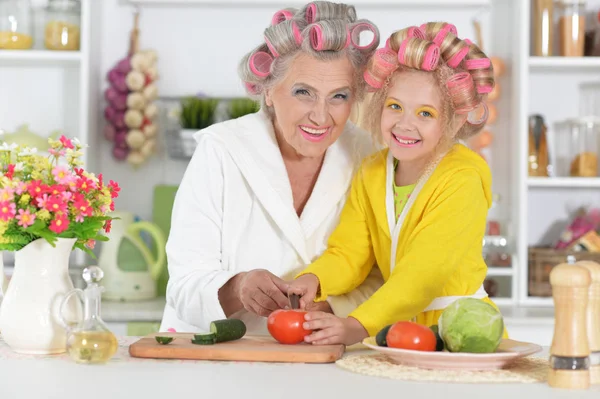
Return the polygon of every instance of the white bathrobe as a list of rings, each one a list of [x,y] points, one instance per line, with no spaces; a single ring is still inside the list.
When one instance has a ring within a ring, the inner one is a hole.
[[[179,187],[173,208],[171,229],[166,248],[170,278],[166,294],[167,303],[160,329],[174,328],[179,332],[207,332],[211,321],[226,318],[218,298],[218,290],[231,278],[238,273],[255,269],[266,269],[285,280],[290,280],[326,249],[327,240],[338,222],[355,168],[362,157],[368,154],[373,147],[368,133],[348,122],[341,136],[327,151],[321,171],[312,193],[300,217],[295,212],[290,184],[270,119],[263,111],[214,125],[195,134],[197,147]],[[336,315],[344,317],[376,291],[384,283],[376,266],[365,282],[354,291],[346,295],[330,298],[329,302]],[[243,319],[247,326],[248,334],[260,335],[267,334],[266,319],[243,310],[230,317]]]

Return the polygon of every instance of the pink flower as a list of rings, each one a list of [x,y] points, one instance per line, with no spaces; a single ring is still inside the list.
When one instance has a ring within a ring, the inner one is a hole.
[[[73,149],[74,147],[71,140],[67,138],[63,135],[58,139],[65,148]]]
[[[48,194],[44,194],[36,198],[38,208],[43,209],[47,208],[47,203],[49,199],[49,198]]]
[[[73,195],[73,193],[69,191],[65,191],[61,193],[61,198],[62,196],[63,201],[68,202],[70,201]]]
[[[3,189],[0,189],[0,201],[12,201],[14,198],[14,190],[12,189],[13,188],[7,187]]]
[[[16,206],[14,202],[5,201],[1,201],[0,204],[0,220],[4,221],[8,221],[12,220],[15,216],[16,212]]]
[[[69,226],[69,221],[67,217],[64,213],[58,213],[55,217],[51,222],[49,228],[52,231],[57,234],[59,234],[65,231]]]
[[[89,239],[86,243],[85,245],[89,248],[92,249],[94,249],[96,242],[95,240],[91,239]]]
[[[15,165],[13,164],[9,164],[7,168],[7,172],[5,174],[6,177],[12,180],[14,176],[15,169]]]
[[[118,183],[112,180],[109,181],[109,185],[111,196],[112,199],[117,198],[121,189],[118,184]]]
[[[55,195],[51,195],[46,202],[45,207],[48,211],[57,213],[61,213],[66,212],[67,206],[67,204],[63,201],[62,196]]]
[[[19,209],[19,214],[15,218],[19,220],[18,225],[19,225],[26,228],[26,227],[31,226],[34,222],[36,218],[36,215],[31,213],[30,212],[29,210]]]
[[[46,185],[42,184],[42,180],[32,180],[28,185],[28,190],[31,197],[36,198],[48,192],[49,192],[49,187]]]
[[[65,150],[62,150],[48,149],[48,152],[52,155],[56,157],[62,157],[66,154]]]
[[[16,194],[20,195],[27,191],[27,184],[24,182],[18,182],[16,190],[15,189]]]
[[[52,171],[52,173],[57,183],[62,184],[69,184],[72,180],[73,182],[74,177],[71,172],[66,166],[62,165],[57,165]]]
[[[89,193],[90,190],[95,189],[95,185],[96,186],[94,181],[85,177],[86,176],[81,176],[77,181],[77,188],[85,192],[85,193]]]
[[[92,216],[92,209],[88,201],[82,196],[77,196],[76,200],[73,204],[73,206],[77,211],[75,220],[78,222],[84,222],[84,217],[88,217]]]

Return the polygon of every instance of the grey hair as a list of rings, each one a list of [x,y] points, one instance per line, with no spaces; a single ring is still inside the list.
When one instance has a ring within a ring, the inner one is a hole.
[[[265,92],[278,84],[286,75],[293,61],[301,54],[308,54],[318,60],[329,61],[347,57],[354,68],[353,91],[358,101],[363,98],[366,88],[363,76],[368,61],[379,45],[380,35],[377,27],[369,20],[357,20],[355,8],[349,5],[324,1],[316,1],[305,5],[301,10],[289,8],[280,11],[274,15],[271,26],[264,30],[265,41],[243,57],[238,67],[238,73],[246,87],[248,95],[260,101],[263,109],[268,109],[265,103]],[[261,65],[265,70],[258,74],[253,70],[251,63],[256,54],[260,54],[263,61],[271,59],[270,63],[265,62]],[[359,35],[364,29],[373,33],[373,40],[367,45],[359,45]]]

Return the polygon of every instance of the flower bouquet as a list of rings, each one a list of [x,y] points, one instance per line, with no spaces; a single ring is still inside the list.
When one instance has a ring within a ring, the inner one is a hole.
[[[120,189],[117,183],[111,180],[106,185],[101,174],[97,176],[81,169],[82,146],[77,139],[68,139],[63,135],[57,140],[49,139],[49,156],[43,156],[37,153],[36,149],[23,148],[5,143],[0,148],[0,250],[17,251],[41,237],[53,246],[58,238],[76,238],[74,246],[96,258],[92,250],[97,241],[107,241],[107,237],[101,234],[101,230],[110,231],[112,218],[107,214],[114,210],[114,199],[118,197]]]
[[[66,330],[59,322],[63,316],[68,320],[78,320],[81,316],[80,303],[70,301],[64,306],[57,306],[61,299],[74,288],[68,273],[70,255],[74,247],[83,250],[94,258],[93,248],[97,240],[107,241],[108,237],[102,235],[102,230],[109,232],[113,218],[108,214],[114,210],[114,201],[120,190],[118,184],[112,181],[105,185],[102,175],[95,176],[81,168],[82,145],[76,140],[62,136],[57,140],[49,138],[48,156],[36,154],[37,150],[5,144],[0,147],[0,251],[15,251],[15,262],[13,274],[0,306],[0,328],[4,340],[15,352],[31,354],[51,354],[66,352]]]

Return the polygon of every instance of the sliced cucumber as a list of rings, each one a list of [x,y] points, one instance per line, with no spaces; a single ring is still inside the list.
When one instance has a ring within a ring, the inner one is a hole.
[[[155,336],[155,340],[160,344],[166,345],[172,342],[174,338],[173,337],[159,336]]]
[[[214,338],[210,339],[193,339],[190,341],[194,344],[199,345],[213,345],[216,343],[216,339]]]
[[[222,320],[216,320],[211,322],[210,329],[211,333],[215,334],[217,343],[231,341],[235,340],[240,339],[245,335],[247,329],[245,324],[242,320],[236,319],[224,319]]]
[[[199,341],[216,341],[216,335],[213,333],[206,333],[204,334],[194,334],[194,340]]]

